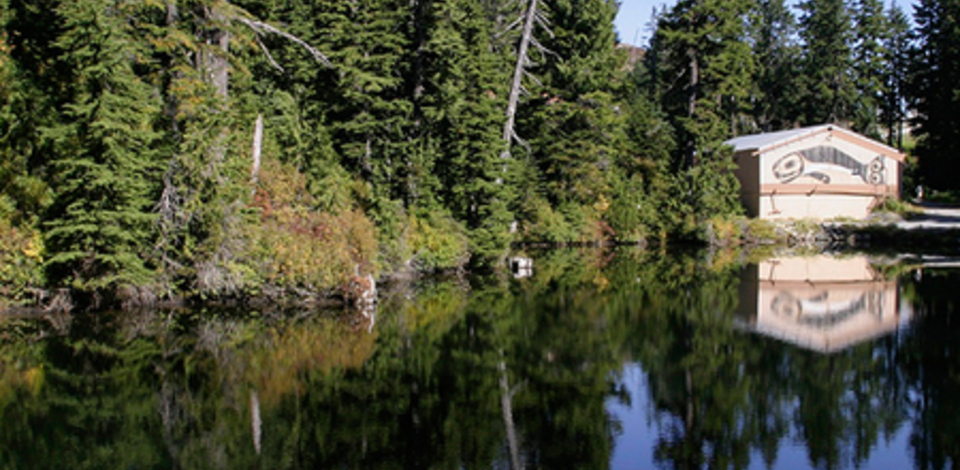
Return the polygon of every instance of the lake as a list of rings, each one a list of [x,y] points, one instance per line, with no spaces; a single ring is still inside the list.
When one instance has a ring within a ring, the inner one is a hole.
[[[960,311],[960,271],[939,260],[932,264],[853,254],[746,258],[734,252],[664,254],[630,249],[533,251],[534,269],[530,276],[443,277],[383,286],[376,311],[308,308],[219,308],[0,317],[0,466],[11,469],[136,468],[590,469],[699,468],[776,469],[812,468],[927,469],[953,468],[960,459]]]

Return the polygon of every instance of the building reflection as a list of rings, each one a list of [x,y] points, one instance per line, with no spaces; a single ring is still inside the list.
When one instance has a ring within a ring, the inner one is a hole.
[[[866,256],[835,257],[826,255],[807,257],[789,257],[773,258],[744,269],[740,290],[739,325],[747,330],[782,340],[818,352],[831,353],[845,349],[853,345],[894,332],[910,321],[913,311],[908,303],[899,301],[898,280],[885,278],[871,263]]]

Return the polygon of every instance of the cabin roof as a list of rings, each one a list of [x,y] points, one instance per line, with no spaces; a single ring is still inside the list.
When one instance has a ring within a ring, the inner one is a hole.
[[[829,133],[845,140],[870,148],[875,151],[903,163],[905,157],[902,152],[872,139],[834,124],[824,124],[809,127],[785,130],[781,131],[740,136],[726,141],[725,144],[732,146],[737,153],[744,152],[749,152],[756,155],[772,150],[776,148],[825,133]]]

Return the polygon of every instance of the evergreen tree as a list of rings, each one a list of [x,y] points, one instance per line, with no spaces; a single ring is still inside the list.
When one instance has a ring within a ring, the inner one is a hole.
[[[955,176],[960,164],[955,155],[960,155],[960,115],[956,111],[960,105],[960,84],[956,79],[960,74],[960,0],[922,0],[916,7],[914,18],[917,25],[918,42],[915,49],[911,83],[912,101],[917,112],[915,120],[915,133],[918,138],[916,153],[919,159],[921,175],[924,183],[938,189],[960,189],[960,182]]]
[[[321,50],[328,51],[330,60],[338,66],[324,79],[313,85],[326,88],[323,98],[330,107],[328,114],[335,148],[342,158],[345,168],[369,183],[379,204],[395,198],[408,202],[413,195],[406,175],[417,173],[407,138],[412,105],[404,90],[405,64],[403,60],[407,44],[403,26],[409,17],[409,3],[395,0],[376,0],[362,3],[331,2],[318,5],[315,18]]]
[[[851,53],[852,29],[850,13],[844,0],[807,0],[799,4],[803,13],[800,19],[800,36],[803,42],[805,54],[802,60],[802,92],[802,123],[808,125],[826,123],[847,123],[855,117],[856,85],[852,74]]]
[[[797,119],[796,107],[797,103],[796,89],[799,70],[798,61],[801,53],[794,40],[797,31],[796,18],[784,0],[759,0],[751,17],[749,33],[756,63],[756,75],[751,99],[753,119],[759,130],[766,132],[779,130],[790,127]]]
[[[64,110],[61,124],[48,128],[47,135],[55,142],[56,156],[52,166],[51,184],[58,190],[46,217],[47,273],[52,285],[68,286],[85,291],[109,291],[120,287],[148,283],[150,273],[145,263],[151,238],[150,191],[149,182],[156,181],[154,146],[158,136],[152,129],[152,120],[159,106],[149,87],[135,75],[131,58],[140,55],[125,23],[136,3],[109,0],[64,0],[57,8],[65,29],[55,44],[64,52],[59,59],[73,72],[74,81],[68,91],[70,99]]]
[[[205,296],[237,295],[245,282],[239,258],[244,252],[243,221],[240,209],[249,192],[249,162],[242,161],[233,141],[238,109],[232,84],[230,55],[237,52],[233,20],[239,12],[228,2],[204,0],[193,3],[165,3],[150,37],[162,66],[159,79],[164,100],[166,141],[164,151],[163,187],[156,203],[160,232],[156,247],[167,287]]]
[[[5,56],[10,58],[3,66],[5,99],[3,114],[0,118],[0,186],[15,208],[17,218],[34,222],[50,202],[51,190],[45,177],[52,152],[50,140],[43,137],[42,129],[55,123],[66,96],[60,91],[72,78],[72,73],[63,62],[55,60],[59,52],[54,45],[63,20],[56,11],[59,0],[40,1],[32,0],[6,0],[3,8]]]
[[[424,44],[422,97],[414,96],[420,105],[423,122],[421,138],[426,140],[422,145],[436,144],[438,155],[435,169],[439,185],[438,198],[457,220],[462,221],[473,233],[474,245],[482,257],[498,254],[508,245],[508,225],[512,217],[507,208],[511,202],[510,185],[497,184],[504,177],[499,153],[505,77],[500,58],[491,49],[492,25],[488,22],[480,5],[473,1],[451,0],[430,1],[430,33]]]
[[[556,0],[547,3],[553,37],[543,42],[549,52],[536,73],[543,78],[543,88],[539,90],[540,95],[529,111],[523,134],[530,136],[533,148],[532,156],[541,173],[547,197],[555,206],[570,203],[581,205],[595,204],[602,197],[609,198],[607,175],[620,157],[623,140],[623,115],[614,100],[622,77],[618,77],[619,60],[615,53],[616,38],[611,24],[617,10],[612,3],[604,0]]]
[[[880,106],[880,119],[886,133],[888,145],[903,149],[903,124],[906,119],[906,96],[907,79],[910,57],[910,22],[903,10],[894,2],[887,11],[887,23],[889,27],[889,35],[885,38],[883,64],[884,92]]]
[[[854,72],[858,97],[855,101],[854,120],[854,129],[873,138],[880,138],[879,119],[879,109],[882,98],[887,92],[884,79],[885,44],[890,33],[884,12],[882,0],[857,0],[854,6],[854,25],[853,58]]]
[[[737,183],[732,171],[732,153],[721,144],[727,139],[738,134],[743,126],[754,75],[754,63],[749,44],[744,41],[747,18],[753,1],[722,2],[705,0],[689,0],[680,2],[662,17],[657,30],[660,62],[658,75],[664,82],[663,106],[677,131],[678,154],[672,166],[680,177],[674,182],[674,204],[688,217],[681,230],[688,232],[698,223],[709,217],[738,212],[739,204],[736,200]]]
[[[527,70],[534,79],[529,80],[528,91],[531,97],[518,112],[516,133],[529,141],[529,150],[518,160],[523,176],[518,183],[521,196],[518,207],[536,237],[558,241],[593,240],[613,235],[604,219],[611,199],[611,183],[625,147],[624,110],[617,97],[623,80],[621,69],[624,59],[615,53],[616,38],[612,25],[617,5],[604,0],[554,0],[541,2],[541,10],[546,16],[542,34],[535,46],[540,60],[528,64]]]
[[[648,65],[650,54],[643,63],[639,63],[628,79],[626,90],[628,108],[625,129],[629,148],[617,163],[619,168],[618,177],[614,182],[613,190],[615,197],[611,207],[609,219],[618,236],[628,240],[660,236],[679,224],[665,205],[669,203],[671,158],[675,152],[674,131],[659,105],[653,83],[656,79]]]

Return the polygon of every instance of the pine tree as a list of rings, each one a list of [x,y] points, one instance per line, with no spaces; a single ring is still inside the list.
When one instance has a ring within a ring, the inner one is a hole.
[[[124,22],[136,4],[114,0],[65,0],[57,8],[65,29],[55,44],[63,51],[59,60],[73,72],[69,102],[65,107],[61,124],[48,128],[48,136],[55,142],[56,156],[52,166],[51,182],[57,193],[46,217],[45,245],[49,255],[46,265],[49,281],[54,285],[109,294],[121,287],[149,282],[150,272],[145,262],[151,241],[150,182],[157,181],[154,148],[158,135],[151,127],[158,106],[150,88],[135,75],[131,58],[139,56],[136,45]]]
[[[497,184],[504,177],[500,157],[500,135],[503,117],[504,74],[500,59],[490,48],[493,25],[486,18],[480,5],[473,1],[453,0],[436,0],[430,3],[430,32],[423,49],[423,84],[422,97],[418,99],[422,116],[422,138],[429,142],[436,142],[438,155],[434,168],[439,181],[438,200],[472,231],[475,247],[482,258],[498,254],[506,248],[509,239],[508,224],[513,219],[507,208],[511,201],[510,184]]]
[[[165,161],[162,180],[163,186],[156,204],[160,231],[156,248],[167,288],[175,288],[195,295],[212,296],[236,294],[243,285],[238,260],[244,250],[240,209],[249,191],[248,181],[249,163],[241,161],[232,140],[237,116],[234,110],[230,59],[236,45],[233,18],[238,12],[227,2],[211,0],[185,3],[169,2],[162,4],[150,40],[163,67],[159,70],[166,124]]]
[[[650,54],[631,72],[624,92],[627,97],[628,108],[625,129],[627,135],[628,149],[617,163],[620,168],[619,176],[613,183],[615,197],[610,210],[609,219],[612,227],[623,240],[632,240],[661,236],[680,224],[672,216],[677,215],[666,207],[670,199],[671,160],[675,152],[674,131],[660,108],[655,84],[656,78],[649,67],[650,59]]]
[[[889,27],[889,32],[884,44],[883,71],[884,85],[884,92],[880,105],[880,120],[886,131],[888,145],[903,149],[903,125],[906,118],[906,96],[907,79],[910,57],[910,22],[903,10],[894,2],[887,11],[887,23]]]
[[[856,85],[852,75],[851,43],[853,34],[849,9],[844,0],[806,0],[799,5],[803,13],[800,19],[800,34],[805,52],[801,66],[802,123],[807,125],[823,123],[847,123],[855,117]]]
[[[885,53],[884,46],[889,36],[889,28],[883,10],[882,0],[857,0],[853,7],[854,11],[853,69],[858,97],[855,101],[853,129],[874,138],[880,138],[879,119],[879,102],[886,92],[884,78],[884,63]]]
[[[674,159],[672,171],[678,175],[673,188],[678,211],[685,212],[688,218],[681,230],[688,232],[694,230],[696,224],[711,216],[734,213],[739,210],[737,183],[732,171],[732,154],[722,143],[742,130],[748,106],[748,98],[753,87],[754,65],[750,47],[744,39],[747,16],[752,6],[752,1],[725,2],[702,0],[687,0],[678,3],[660,19],[657,30],[660,62],[658,76],[664,81],[662,103],[677,132],[678,153]]]
[[[50,156],[52,152],[50,140],[43,137],[41,130],[54,124],[66,98],[61,91],[65,83],[69,83],[73,73],[62,63],[55,60],[58,54],[54,43],[63,26],[62,19],[55,10],[59,0],[38,1],[18,0],[6,0],[4,12],[4,42],[9,45],[5,52],[9,59],[4,65],[4,88],[7,93],[4,114],[0,119],[0,149],[0,183],[3,193],[10,197],[16,209],[16,217],[25,220],[35,221],[50,202],[50,189],[44,175],[49,174]]]
[[[911,81],[912,102],[917,112],[915,134],[918,138],[916,153],[919,159],[921,175],[925,184],[938,189],[960,189],[960,183],[955,176],[960,164],[955,155],[960,155],[960,115],[956,111],[960,105],[960,85],[956,79],[960,73],[960,0],[921,0],[915,11],[914,19],[917,25],[918,42],[915,49]]]
[[[798,63],[800,51],[794,42],[797,29],[795,16],[783,0],[759,0],[751,17],[749,33],[756,62],[756,75],[751,100],[753,104],[751,113],[758,129],[767,132],[779,130],[790,127],[797,119],[796,81],[799,72]]]
[[[533,147],[532,156],[542,175],[548,199],[557,206],[567,203],[590,205],[610,196],[606,175],[620,157],[624,136],[623,117],[615,100],[622,77],[618,76],[621,61],[615,54],[616,38],[611,24],[617,9],[609,2],[598,0],[557,0],[546,2],[553,37],[543,40],[544,47],[550,52],[544,55],[542,63],[531,71],[542,78],[543,87],[538,90],[539,97],[526,111],[522,134],[529,136]]]
[[[404,201],[411,195],[406,175],[413,171],[408,136],[409,117],[412,111],[412,104],[404,92],[405,65],[403,60],[407,45],[404,26],[409,17],[409,3],[395,0],[375,0],[367,2],[334,2],[318,5],[315,19],[318,25],[319,48],[329,52],[330,61],[338,65],[332,75],[314,85],[327,88],[322,98],[330,107],[328,113],[335,148],[343,160],[343,166],[370,184],[380,204],[395,198]]]
[[[742,0],[734,3],[726,2],[686,0],[680,2],[663,17],[657,31],[664,50],[661,77],[667,81],[679,76],[681,80],[666,83],[674,86],[665,90],[665,109],[670,115],[679,117],[677,127],[681,134],[679,141],[683,146],[683,167],[696,167],[698,140],[720,138],[738,134],[739,119],[747,104],[754,68],[753,57],[747,44],[743,41],[745,17],[751,5],[750,0]],[[723,129],[719,136],[709,136],[703,132],[710,128]],[[711,122],[718,119],[725,122],[719,123]]]

